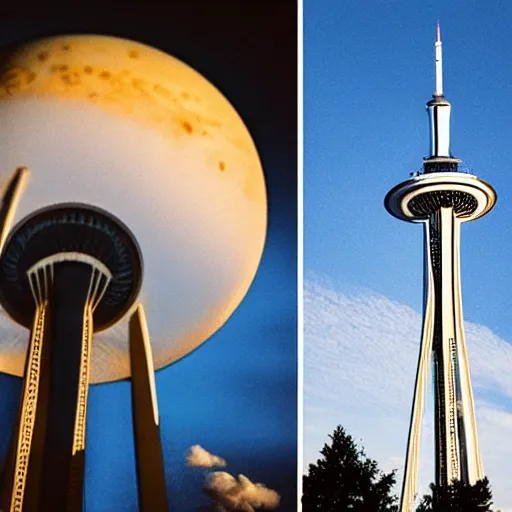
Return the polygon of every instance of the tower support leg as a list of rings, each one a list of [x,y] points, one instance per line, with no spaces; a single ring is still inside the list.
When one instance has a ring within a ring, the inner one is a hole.
[[[85,264],[64,262],[56,265],[53,283],[53,296],[51,300],[52,357],[51,366],[51,383],[44,451],[42,483],[42,510],[62,510],[82,512],[83,486],[85,468],[85,402],[89,380],[88,366],[92,325],[90,298],[90,291],[93,274],[93,268]]]
[[[2,500],[3,510],[12,512],[37,510],[40,472],[40,463],[42,459],[42,449],[44,445],[45,413],[44,402],[48,399],[49,382],[47,369],[49,360],[49,341],[47,336],[48,316],[48,303],[44,300],[36,309],[27,356],[20,408],[18,415],[18,420],[11,445],[11,451],[4,467],[2,486]]]
[[[428,225],[425,225],[424,285],[423,324],[419,358],[416,377],[406,457],[400,508],[401,512],[412,512],[417,489],[418,470],[421,424],[423,416],[425,396],[431,358],[434,327],[434,305],[435,299],[433,282],[432,261],[430,255],[430,236]]]
[[[130,318],[129,330],[130,344],[130,355],[132,379],[132,401],[138,486],[139,508],[140,512],[168,512],[164,464],[159,427],[159,420],[152,355],[146,320],[142,304]]]

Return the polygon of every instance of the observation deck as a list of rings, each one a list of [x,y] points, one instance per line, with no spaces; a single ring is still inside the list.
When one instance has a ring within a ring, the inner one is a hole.
[[[90,205],[78,203],[62,203],[38,210],[21,220],[13,229],[6,240],[5,248],[0,260],[0,304],[15,321],[28,329],[32,327],[37,299],[43,292],[34,288],[48,288],[53,278],[53,266],[68,264],[89,264],[99,274],[97,287],[107,287],[94,310],[93,321],[94,331],[101,331],[113,325],[127,313],[134,303],[140,291],[143,267],[141,251],[134,236],[122,222],[108,212]]]
[[[399,184],[389,191],[385,198],[384,204],[388,212],[398,219],[410,222],[424,222],[436,211],[443,207],[452,207],[455,215],[461,222],[473,220],[483,216],[491,210],[496,202],[497,196],[493,187],[474,175],[458,172],[426,172]]]

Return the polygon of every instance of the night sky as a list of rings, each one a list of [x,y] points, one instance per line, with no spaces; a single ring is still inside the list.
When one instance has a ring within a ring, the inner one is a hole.
[[[2,9],[0,44],[5,45],[43,36],[71,33],[96,33],[133,39],[165,51],[193,67],[215,85],[230,101],[244,120],[258,148],[267,183],[269,212],[268,236],[260,268],[246,298],[229,320],[209,341],[184,359],[157,372],[157,390],[159,401],[161,431],[171,509],[177,512],[212,510],[212,501],[201,492],[207,470],[185,467],[185,453],[190,446],[198,444],[227,460],[226,470],[235,476],[242,473],[255,482],[263,483],[281,494],[281,511],[296,511],[297,385],[297,279],[297,114],[297,22],[295,1],[238,2],[233,8],[229,2],[199,2],[190,0],[171,7],[151,2],[125,4],[122,8],[73,6],[66,9],[47,6],[35,9],[19,4]],[[137,511],[137,500],[129,381],[92,386],[89,394],[86,482],[86,511]],[[19,401],[21,380],[0,374],[0,457],[4,458]]]

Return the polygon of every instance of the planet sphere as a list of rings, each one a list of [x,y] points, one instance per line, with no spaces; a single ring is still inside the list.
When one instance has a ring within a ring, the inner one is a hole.
[[[78,35],[47,38],[11,49],[3,56],[0,80],[0,175],[8,176],[16,167],[27,166],[32,174],[17,208],[15,222],[37,209],[56,203],[82,202],[107,210],[128,226],[139,243],[145,264],[141,295],[149,325],[155,368],[162,368],[191,352],[222,326],[244,298],[254,278],[264,249],[267,220],[266,190],[260,160],[248,130],[234,108],[212,84],[186,64],[158,50],[133,41],[104,36]],[[92,345],[91,383],[98,383],[130,377],[127,316],[116,325],[94,335]],[[0,372],[23,376],[29,332],[0,311]]]

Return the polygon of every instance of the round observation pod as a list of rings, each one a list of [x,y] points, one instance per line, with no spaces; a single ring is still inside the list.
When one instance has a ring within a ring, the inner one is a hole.
[[[77,261],[101,266],[108,278],[108,285],[93,314],[95,332],[103,330],[117,323],[133,306],[141,288],[142,278],[142,258],[137,242],[126,226],[107,212],[87,205],[71,203],[55,205],[35,211],[13,228],[6,242],[0,261],[0,304],[11,318],[28,329],[32,328],[36,305],[33,294],[41,295],[45,292],[34,290],[28,275],[35,270],[43,274],[41,281],[45,288],[50,277],[45,274],[53,274],[53,264],[65,261]]]
[[[185,356],[219,329],[242,301],[256,273],[264,248],[267,220],[267,205],[264,177],[257,151],[245,124],[225,97],[207,80],[183,62],[141,43],[107,36],[73,35],[47,38],[10,49],[2,56],[0,82],[0,170],[6,174],[23,165],[30,169],[31,177],[18,206],[15,222],[48,205],[74,202],[109,212],[132,232],[144,260],[144,276],[140,296],[148,317],[155,368],[161,368]],[[95,334],[92,343],[91,383],[103,382],[130,377],[127,308],[120,308],[121,321]],[[27,330],[10,319],[11,312],[0,316],[0,371],[22,376],[29,334]],[[23,326],[27,323],[13,315]]]
[[[462,222],[474,220],[488,213],[493,207],[496,201],[496,193],[492,186],[473,175],[457,172],[433,172],[420,175],[399,184],[389,191],[385,198],[384,204],[390,214],[401,220],[412,222],[425,222],[431,214],[441,207],[452,207],[457,218]]]

